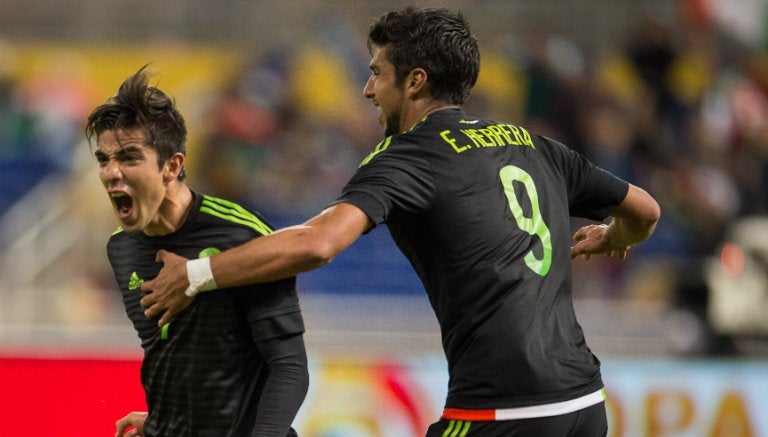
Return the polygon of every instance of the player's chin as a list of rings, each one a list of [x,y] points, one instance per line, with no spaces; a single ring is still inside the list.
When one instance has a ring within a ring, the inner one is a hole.
[[[119,218],[120,227],[122,228],[124,232],[131,233],[137,233],[143,230],[143,227],[136,218]]]

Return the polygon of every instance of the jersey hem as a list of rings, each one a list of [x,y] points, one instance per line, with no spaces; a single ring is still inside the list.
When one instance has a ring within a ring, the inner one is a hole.
[[[603,387],[599,390],[571,400],[540,405],[498,409],[476,409],[444,408],[441,418],[445,420],[488,421],[514,420],[554,416],[575,412],[602,402],[605,400],[605,392]]]

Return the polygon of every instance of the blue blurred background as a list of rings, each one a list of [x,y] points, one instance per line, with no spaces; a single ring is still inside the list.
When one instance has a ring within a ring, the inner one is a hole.
[[[241,202],[261,211],[276,227],[301,223],[333,200],[361,160],[382,137],[374,109],[361,93],[368,74],[365,32],[373,17],[411,1],[279,0],[230,0],[100,1],[0,0],[0,352],[16,356],[62,355],[139,356],[138,343],[127,322],[103,249],[116,223],[96,174],[96,165],[83,138],[83,122],[90,110],[115,92],[122,80],[149,62],[158,86],[175,96],[189,127],[188,181],[195,190]],[[598,355],[626,359],[760,362],[758,380],[765,382],[768,347],[768,11],[765,0],[476,0],[422,1],[418,4],[463,11],[482,47],[482,72],[466,111],[519,124],[562,141],[604,167],[651,192],[662,205],[662,219],[653,238],[634,249],[625,263],[609,259],[575,260],[574,301],[589,342]],[[298,278],[310,350],[317,357],[440,356],[437,327],[419,283],[383,227],[364,237],[328,266]]]

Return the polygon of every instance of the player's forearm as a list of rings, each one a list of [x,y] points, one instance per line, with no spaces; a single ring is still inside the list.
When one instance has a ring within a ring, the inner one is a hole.
[[[313,242],[312,230],[304,225],[298,225],[277,231],[267,236],[255,239],[241,246],[226,251],[211,258],[211,270],[218,288],[225,288],[256,283],[270,282],[289,277],[318,268],[328,263],[332,259],[331,255],[317,248],[317,244]]]
[[[187,274],[190,286],[186,293],[189,297],[200,291],[274,281],[318,268],[328,263],[338,254],[354,242],[359,236],[373,225],[363,211],[350,204],[341,203],[328,208],[302,225],[288,227],[211,257],[187,262]]]

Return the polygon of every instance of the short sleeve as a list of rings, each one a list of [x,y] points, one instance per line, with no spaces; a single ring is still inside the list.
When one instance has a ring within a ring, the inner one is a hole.
[[[250,328],[254,341],[261,341],[285,335],[304,333],[304,325],[297,294],[295,290],[295,278],[289,278],[280,281],[244,287],[237,291],[238,295],[237,305],[241,305]]]
[[[549,151],[563,174],[568,192],[569,209],[571,216],[601,221],[608,217],[626,197],[629,186],[627,182],[607,171],[595,165],[584,156],[556,141],[545,137],[540,137],[548,147]]]
[[[428,208],[433,200],[434,192],[434,178],[427,163],[416,146],[400,143],[394,144],[359,168],[344,188],[340,197],[335,200],[333,204],[345,202],[353,204],[365,212],[374,223],[380,224],[386,221],[392,210],[397,209],[412,213],[417,213]]]

